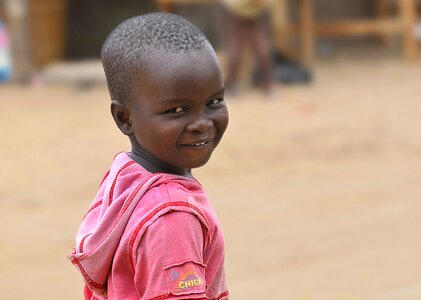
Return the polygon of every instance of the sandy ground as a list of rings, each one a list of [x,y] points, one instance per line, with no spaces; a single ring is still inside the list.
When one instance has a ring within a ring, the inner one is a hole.
[[[233,299],[352,300],[404,300],[421,299],[421,134],[421,104],[420,63],[411,66],[404,63],[397,57],[383,59],[374,56],[321,62],[316,67],[316,83],[306,87],[278,87],[273,99],[266,99],[254,92],[227,100],[231,116],[230,126],[225,138],[209,164],[195,173],[207,189],[225,230],[227,248],[226,267],[229,286]],[[1,166],[0,179],[0,299],[81,299],[82,280],[65,257],[71,248],[78,225],[115,153],[128,148],[128,143],[115,127],[108,112],[108,94],[104,87],[82,90],[66,87],[0,87]]]

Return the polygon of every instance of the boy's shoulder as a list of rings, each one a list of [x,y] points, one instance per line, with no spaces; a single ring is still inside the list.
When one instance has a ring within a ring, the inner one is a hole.
[[[202,186],[197,180],[175,175],[163,173],[151,173],[142,167],[125,152],[121,152],[116,155],[110,168],[101,184],[104,198],[108,198],[110,204],[115,201],[126,201],[143,189],[142,204],[138,206],[151,208],[161,206],[197,206],[206,209],[208,203],[206,194]]]
[[[216,222],[216,215],[206,193],[201,185],[197,180],[175,175],[163,173],[151,173],[146,170],[131,158],[128,153],[123,152],[116,155],[106,180],[104,191],[105,198],[109,197],[110,203],[115,201],[121,203],[130,203],[134,198],[138,203],[134,210],[130,219],[136,223],[143,219],[151,221],[169,212],[186,212],[194,215],[207,227],[212,227]],[[140,192],[142,197],[137,199]]]

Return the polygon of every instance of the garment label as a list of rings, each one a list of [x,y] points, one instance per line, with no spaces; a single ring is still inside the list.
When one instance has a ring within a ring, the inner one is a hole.
[[[206,289],[206,284],[204,274],[204,265],[194,262],[184,262],[184,263],[168,266],[165,270],[167,284],[168,288],[168,292],[174,295],[186,295],[191,294],[204,293]]]

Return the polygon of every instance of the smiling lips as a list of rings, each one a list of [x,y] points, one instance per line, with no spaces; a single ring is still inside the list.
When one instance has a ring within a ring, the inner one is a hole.
[[[180,145],[184,147],[198,148],[207,146],[211,141],[212,140],[205,140],[207,141],[193,143],[185,144]]]

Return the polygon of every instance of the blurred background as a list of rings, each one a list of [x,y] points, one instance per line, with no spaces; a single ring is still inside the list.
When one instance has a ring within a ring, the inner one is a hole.
[[[343,300],[404,300],[421,299],[421,184],[421,91],[420,76],[421,2],[413,0],[271,0],[155,0],[134,1],[78,0],[0,0],[0,116],[1,136],[0,159],[0,299],[81,299],[83,285],[80,276],[66,258],[71,249],[78,226],[115,154],[129,149],[129,142],[118,132],[109,112],[109,98],[99,57],[100,47],[110,31],[125,18],[154,11],[174,12],[187,18],[202,30],[216,48],[226,79],[230,124],[225,137],[209,163],[194,173],[207,189],[224,229],[226,241],[226,272],[232,299]]]

